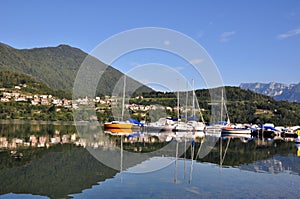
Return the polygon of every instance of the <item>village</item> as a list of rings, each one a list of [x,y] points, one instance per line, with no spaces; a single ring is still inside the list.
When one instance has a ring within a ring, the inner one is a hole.
[[[13,87],[13,89],[9,88],[0,88],[0,102],[25,102],[29,103],[34,106],[41,105],[48,106],[52,106],[77,109],[82,106],[93,104],[98,104],[107,107],[117,105],[119,99],[115,96],[105,96],[101,97],[97,96],[93,99],[87,98],[89,97],[79,98],[74,100],[62,98],[62,99],[52,95],[37,93],[34,94],[30,93],[22,92],[22,88],[26,88],[28,86],[25,84],[21,84]],[[136,111],[146,112],[150,110],[163,109],[170,111],[176,110],[176,107],[174,108],[168,106],[164,107],[157,105],[139,105],[134,103],[130,104],[127,103],[123,106],[127,109],[135,112]],[[137,96],[136,99],[143,99],[143,96]],[[96,111],[100,109],[96,107]]]

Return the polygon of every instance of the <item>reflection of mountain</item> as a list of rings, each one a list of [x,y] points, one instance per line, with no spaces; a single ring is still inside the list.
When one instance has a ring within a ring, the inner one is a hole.
[[[296,155],[296,148],[294,142],[286,142],[264,141],[255,139],[247,143],[242,142],[240,139],[231,139],[227,150],[225,155],[226,147],[229,140],[222,140],[222,153],[225,157],[222,166],[228,166],[239,167],[240,169],[258,172],[262,172],[262,171],[271,173],[288,172],[300,175],[300,160]],[[214,163],[220,165],[220,142],[218,142],[209,154],[199,161]],[[194,150],[198,150],[197,148]]]
[[[273,159],[264,160],[252,163],[252,164],[241,165],[239,168],[243,170],[245,170],[257,172],[265,172],[273,174],[285,172],[286,173],[290,173],[300,175],[300,159],[294,155],[282,156],[277,156],[277,155],[273,157]]]
[[[1,164],[0,177],[0,194],[13,193],[27,193],[43,195],[53,198],[65,198],[72,193],[77,193],[94,185],[98,182],[106,180],[108,178],[112,178],[117,172],[111,168],[107,167],[96,160],[90,155],[86,149],[69,145],[57,145],[47,149],[31,149],[33,150],[43,152],[47,151],[41,158],[37,153],[33,153],[34,155],[31,162],[21,166],[6,167]],[[0,163],[5,164],[5,161]]]

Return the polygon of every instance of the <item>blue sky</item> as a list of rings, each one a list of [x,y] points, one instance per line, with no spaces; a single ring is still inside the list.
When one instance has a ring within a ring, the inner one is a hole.
[[[221,74],[225,85],[238,85],[243,82],[265,82],[298,83],[300,74],[300,1],[296,0],[282,1],[278,0],[270,1],[265,0],[233,1],[167,1],[151,0],[139,1],[135,0],[121,1],[83,1],[69,0],[62,1],[56,0],[32,1],[1,0],[0,5],[0,22],[1,26],[0,35],[0,41],[16,48],[27,48],[51,46],[56,46],[60,44],[67,44],[79,48],[88,53],[101,42],[115,34],[129,29],[145,27],[160,27],[172,29],[185,34],[195,40],[204,47],[216,64]],[[129,56],[119,60],[112,65],[124,73],[136,64],[147,63],[154,60],[151,52],[142,56]],[[180,70],[184,68],[184,63],[177,59],[164,54],[155,54],[158,63],[164,59],[164,63]]]

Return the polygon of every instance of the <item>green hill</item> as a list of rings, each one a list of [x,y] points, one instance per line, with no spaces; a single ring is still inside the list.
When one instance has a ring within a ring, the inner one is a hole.
[[[254,123],[256,124],[273,123],[276,125],[290,126],[291,125],[300,125],[300,104],[295,102],[281,101],[276,101],[271,97],[260,94],[254,92],[249,90],[245,90],[238,87],[230,87],[225,87],[225,91],[227,99],[226,101],[226,105],[231,123]],[[177,103],[176,93],[150,92],[152,93],[145,93],[143,99],[131,99],[131,103],[137,103],[141,104],[148,105],[152,103],[159,104],[163,106],[168,106],[175,107]],[[202,113],[206,122],[210,121],[210,113],[211,106],[209,105],[211,101],[210,95],[208,89],[201,89],[195,91],[199,104],[200,109],[204,109]],[[176,112],[173,112],[171,116],[176,117]],[[184,97],[185,93],[184,92],[179,94]],[[191,91],[188,96],[192,96]]]
[[[11,71],[0,71],[0,88],[3,88],[11,90],[11,89],[15,89],[15,86],[20,86],[21,88],[22,93],[37,94],[43,94],[52,95],[61,98],[71,98],[71,95],[61,90],[55,90],[49,87],[48,85],[37,80],[33,77],[25,74],[23,73]]]
[[[271,97],[256,93],[252,91],[248,90],[244,90],[238,87],[233,87],[225,86],[226,95],[227,99],[226,104],[231,123],[254,123],[256,124],[273,123],[276,125],[282,125],[286,126],[293,125],[300,125],[300,104],[295,102],[294,103],[286,101],[276,101]],[[196,91],[198,98],[200,102],[200,107],[209,108],[205,101],[209,100],[208,90],[200,90]]]
[[[56,47],[51,47],[27,49],[23,49],[19,50],[2,43],[0,43],[0,70],[23,72],[32,76],[38,80],[44,82],[52,88],[58,90],[62,90],[71,93],[72,91],[74,81],[78,70],[81,64],[87,55],[86,53],[79,49],[65,45],[60,45]],[[106,65],[95,58],[96,59],[91,59],[93,65],[101,68],[104,72],[98,85],[97,94],[111,94],[114,86],[123,74],[119,71],[109,66],[105,71]],[[153,90],[148,87],[144,86],[138,82],[130,78],[127,78],[127,86],[140,87],[138,91],[149,92]]]

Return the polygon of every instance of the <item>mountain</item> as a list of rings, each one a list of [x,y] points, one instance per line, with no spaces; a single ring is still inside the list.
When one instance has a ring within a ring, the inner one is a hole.
[[[77,72],[85,58],[86,58],[88,54],[77,48],[66,45],[60,45],[56,47],[51,47],[27,49],[16,49],[0,42],[0,70],[24,72],[24,73],[32,76],[38,80],[44,82],[52,88],[58,90],[62,90],[71,93]],[[99,67],[103,73],[99,82],[96,94],[100,94],[107,95],[111,94],[115,86],[115,85],[123,74],[109,65],[106,69],[106,65],[94,57],[89,57],[89,64]],[[131,87],[138,88],[138,92],[149,92],[153,90],[145,86],[129,77],[127,79],[127,85]]]
[[[292,102],[296,102],[300,103],[300,83],[296,84],[289,84],[291,85],[272,82],[270,83],[244,83],[240,84],[240,88],[245,89],[251,90],[257,93],[258,93],[270,96],[277,100],[286,100]]]
[[[226,86],[224,90],[226,95],[226,107],[231,123],[249,123],[258,124],[273,123],[278,126],[288,126],[299,125],[300,111],[300,103],[294,103],[286,101],[277,101],[271,97],[261,94],[256,93],[250,90],[245,90],[238,87],[234,87]],[[131,99],[131,103],[134,103],[144,105],[148,105],[154,102],[156,105],[176,107],[177,103],[176,93],[152,92],[143,95],[144,99]],[[196,96],[205,122],[209,122],[211,115],[211,105],[212,103],[209,89],[200,89],[195,91]],[[177,113],[174,111],[172,112],[168,112],[168,116],[176,117]],[[179,96],[184,96],[186,92],[181,92]],[[181,102],[181,106],[185,107],[185,101]],[[201,116],[196,114],[197,120]],[[192,96],[191,91],[187,96]]]
[[[33,77],[26,74],[20,72],[8,71],[0,71],[0,88],[11,90],[11,89],[15,90],[15,86],[19,86],[19,88],[23,93],[38,94],[44,94],[51,95],[62,98],[71,98],[71,95],[61,90],[55,90],[51,88],[46,84],[39,81]]]

